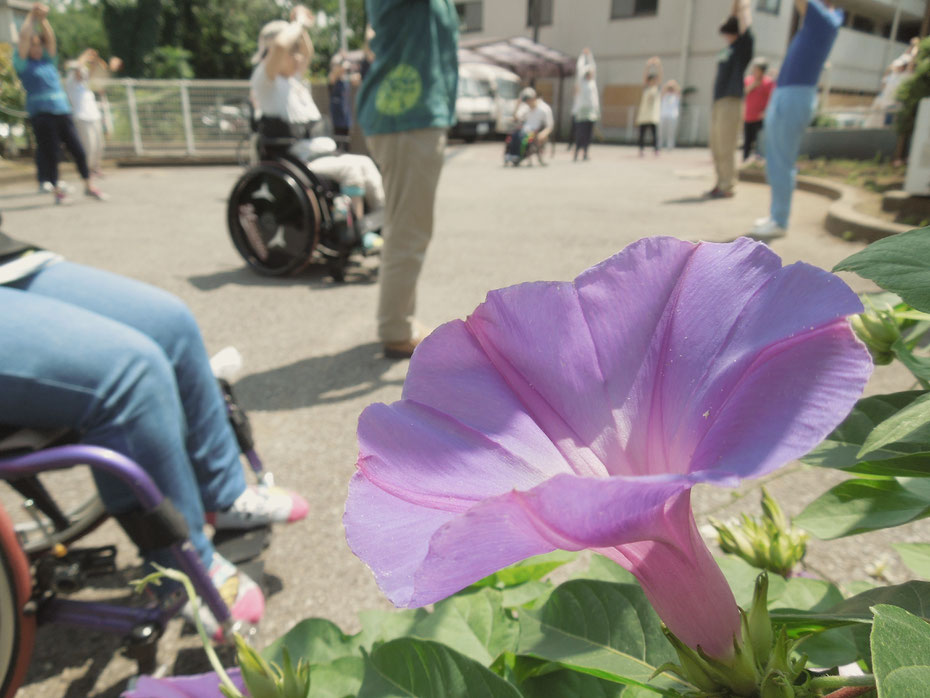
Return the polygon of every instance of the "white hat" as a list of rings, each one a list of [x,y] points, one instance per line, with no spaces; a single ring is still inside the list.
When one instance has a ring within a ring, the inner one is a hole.
[[[523,102],[537,97],[536,91],[531,87],[525,87],[520,93],[520,98]]]
[[[257,52],[250,58],[253,65],[257,64],[263,59],[269,48],[271,43],[279,33],[289,26],[289,22],[282,20],[274,20],[264,25],[259,33]]]

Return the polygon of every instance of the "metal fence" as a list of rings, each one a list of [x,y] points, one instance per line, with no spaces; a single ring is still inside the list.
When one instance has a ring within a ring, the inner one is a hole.
[[[143,80],[122,79],[103,81],[94,87],[101,96],[106,132],[107,157],[144,156],[192,156],[229,155],[241,147],[249,132],[249,82],[241,80]]]

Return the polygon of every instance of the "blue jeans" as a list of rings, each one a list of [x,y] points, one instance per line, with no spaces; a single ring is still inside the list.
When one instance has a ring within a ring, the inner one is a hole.
[[[796,176],[796,161],[799,154],[802,137],[814,114],[816,95],[816,88],[805,86],[785,86],[774,89],[764,117],[763,136],[766,173],[771,190],[770,216],[780,227],[787,227]]]
[[[146,470],[187,521],[192,543],[208,567],[213,557],[213,546],[204,533],[204,512],[227,508],[246,488],[236,440],[228,421],[224,400],[211,371],[198,326],[185,305],[167,292],[114,274],[63,261],[0,289],[0,422],[36,428],[70,427],[80,433],[82,442],[106,447],[130,457]],[[111,477],[94,474],[102,498],[109,511],[117,514],[136,507],[136,500],[126,486]]]

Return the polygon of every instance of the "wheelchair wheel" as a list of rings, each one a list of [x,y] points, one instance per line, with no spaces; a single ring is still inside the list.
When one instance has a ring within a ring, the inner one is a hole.
[[[318,238],[319,223],[303,185],[283,163],[268,162],[262,163],[246,172],[235,185],[229,200],[227,215],[229,231],[236,249],[249,265],[259,273],[272,276],[279,276],[295,272],[309,263]]]
[[[32,585],[28,561],[19,546],[12,523],[4,510],[0,507],[0,620],[0,698],[12,698],[22,683],[31,658],[35,635],[35,615],[27,611],[26,606],[30,598]]]

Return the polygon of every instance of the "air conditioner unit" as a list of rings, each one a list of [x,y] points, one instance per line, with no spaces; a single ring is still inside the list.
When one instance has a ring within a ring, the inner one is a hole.
[[[913,132],[904,188],[906,192],[913,195],[930,196],[930,97],[922,99],[919,104]]]

